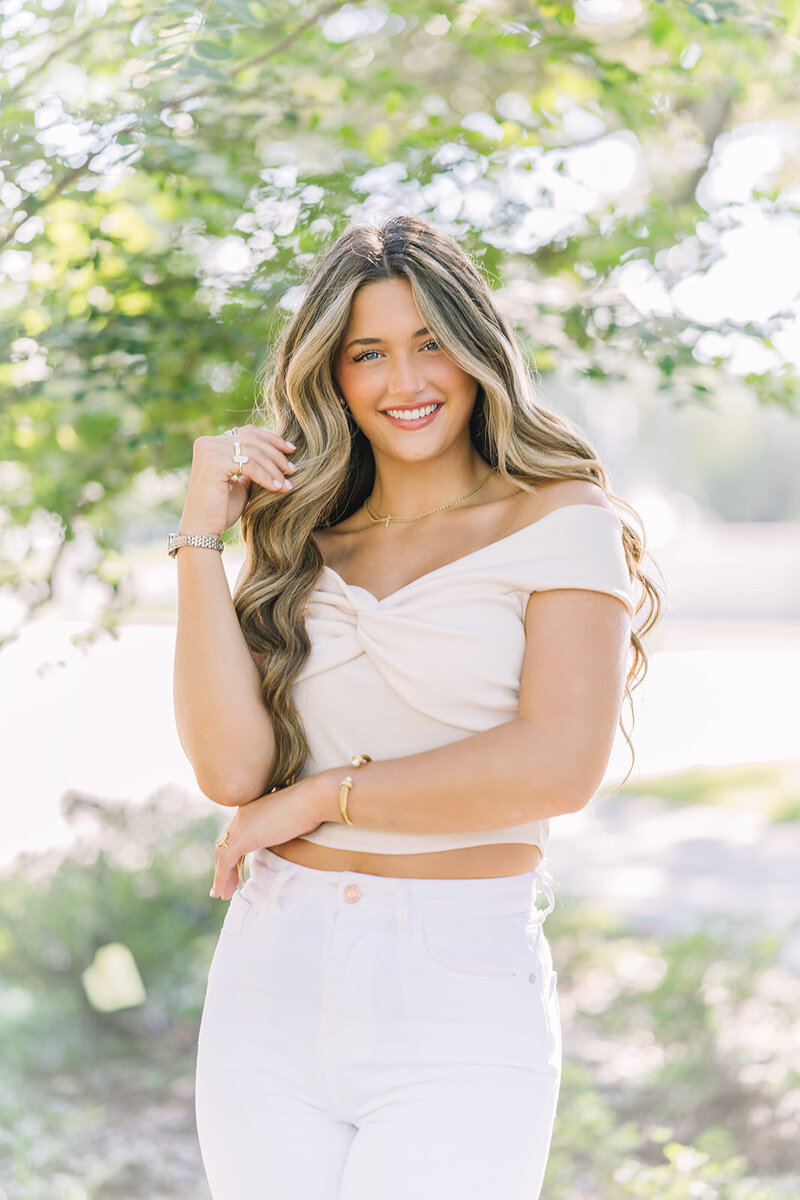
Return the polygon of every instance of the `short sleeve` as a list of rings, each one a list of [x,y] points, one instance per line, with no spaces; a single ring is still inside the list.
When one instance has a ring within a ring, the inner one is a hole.
[[[622,523],[613,511],[602,506],[581,504],[565,506],[552,511],[536,523],[540,536],[535,551],[526,564],[526,584],[530,592],[568,588],[584,589],[604,592],[616,596],[624,603],[630,616],[634,616],[633,586],[627,563],[622,536]]]

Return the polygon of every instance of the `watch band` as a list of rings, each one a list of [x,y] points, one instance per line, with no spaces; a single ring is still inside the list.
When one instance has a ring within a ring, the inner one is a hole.
[[[217,550],[222,553],[224,547],[224,543],[220,535],[169,533],[168,538],[168,553],[170,557],[175,557],[179,548],[187,545],[204,547]]]

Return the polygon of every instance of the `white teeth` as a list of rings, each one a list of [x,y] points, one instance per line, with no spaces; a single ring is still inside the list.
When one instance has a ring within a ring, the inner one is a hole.
[[[386,410],[387,414],[391,417],[407,420],[419,419],[433,412],[439,405],[433,404],[424,408],[407,411],[397,410]]]

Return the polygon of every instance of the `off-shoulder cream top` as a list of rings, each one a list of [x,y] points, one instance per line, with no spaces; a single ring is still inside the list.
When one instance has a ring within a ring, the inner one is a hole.
[[[380,600],[363,587],[348,584],[336,571],[326,565],[306,607],[306,624],[312,649],[293,686],[293,698],[304,721],[310,752],[300,778],[335,765],[347,766],[353,754],[367,753],[375,760],[395,759],[446,745],[516,718],[525,642],[524,618],[530,594],[537,590],[575,588],[606,592],[618,597],[633,616],[632,586],[622,543],[620,520],[612,510],[594,504],[563,505],[515,532],[425,574]],[[334,848],[389,854],[418,853],[493,843],[535,843],[544,855],[550,821],[542,820],[490,830],[427,834],[378,831],[326,821],[304,839]]]

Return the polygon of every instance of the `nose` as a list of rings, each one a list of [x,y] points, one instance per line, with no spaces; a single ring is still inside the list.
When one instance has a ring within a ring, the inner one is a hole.
[[[394,358],[391,366],[387,390],[390,395],[399,398],[408,398],[412,399],[424,388],[424,382],[418,363],[414,363],[411,357],[403,355],[399,355]]]

